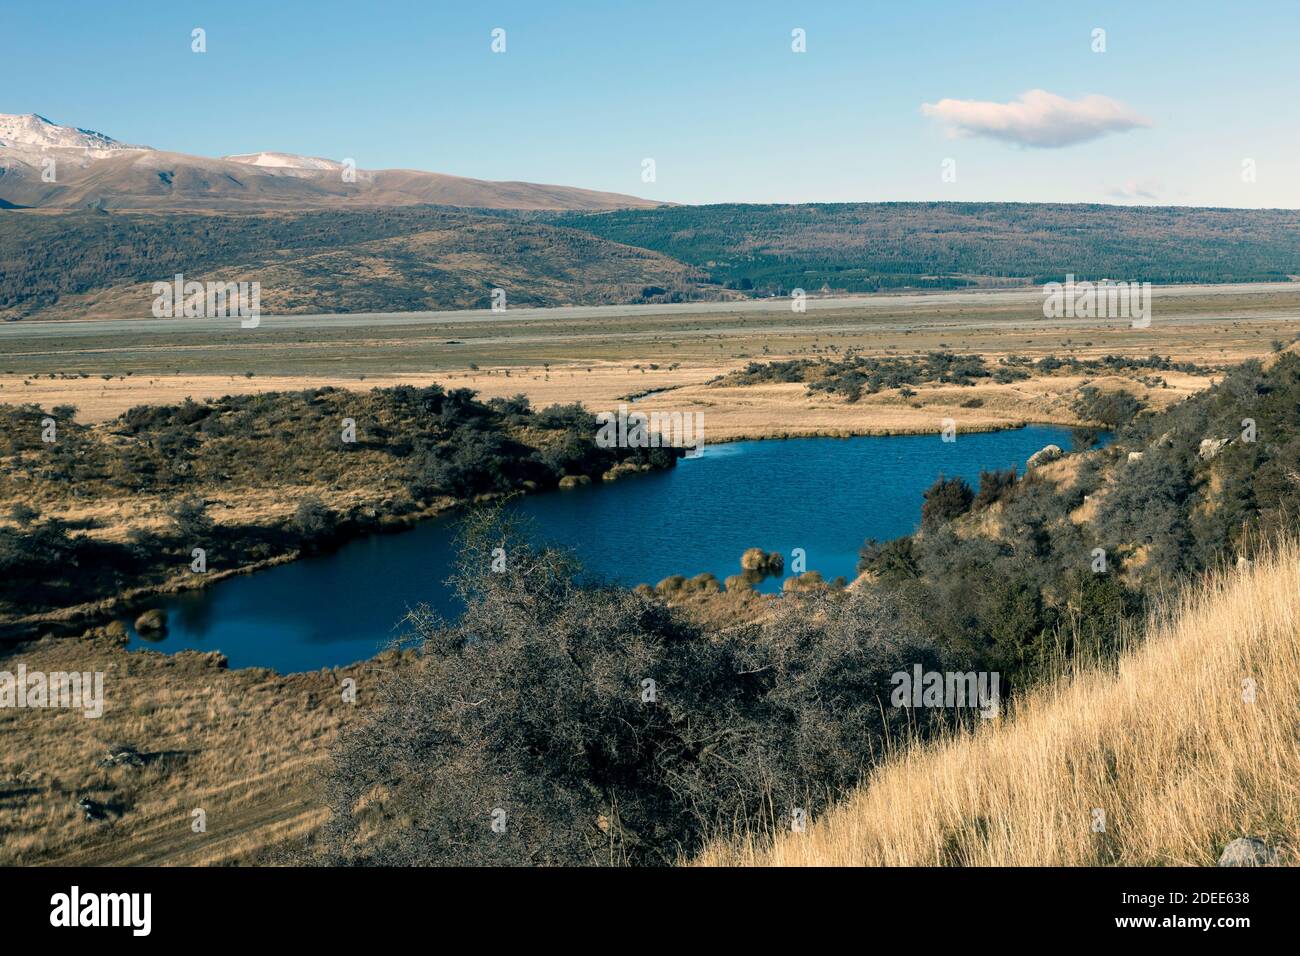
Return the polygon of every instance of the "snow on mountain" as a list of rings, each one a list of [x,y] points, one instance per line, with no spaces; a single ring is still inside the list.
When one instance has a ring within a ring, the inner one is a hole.
[[[506,209],[616,209],[654,206],[656,202],[631,196],[556,185],[521,182],[492,182],[411,169],[361,170],[330,159],[267,151],[214,158],[128,145],[95,131],[56,124],[37,114],[0,114],[0,207],[166,209],[331,208],[342,202],[360,206],[438,205]]]
[[[0,146],[23,148],[69,148],[99,151],[109,151],[150,148],[125,144],[96,131],[73,127],[58,125],[43,117],[34,114],[0,114]]]
[[[260,152],[251,154],[228,155],[222,158],[228,161],[263,167],[317,170],[338,170],[344,168],[342,163],[326,159],[279,152]]]

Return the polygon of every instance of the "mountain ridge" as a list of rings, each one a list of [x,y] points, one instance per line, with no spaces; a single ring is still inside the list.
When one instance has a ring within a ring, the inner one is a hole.
[[[595,210],[654,207],[661,203],[628,195],[561,185],[511,181],[497,182],[419,170],[397,169],[364,170],[346,162],[268,151],[214,158],[126,144],[96,131],[57,124],[34,114],[0,114],[0,204],[33,208],[67,209],[84,207],[168,211],[275,209],[288,210],[358,206],[438,205],[490,209],[547,210]]]

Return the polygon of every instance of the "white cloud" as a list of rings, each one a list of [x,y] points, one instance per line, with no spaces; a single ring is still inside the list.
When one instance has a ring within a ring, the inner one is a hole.
[[[1091,140],[1113,132],[1120,132],[1152,125],[1149,121],[1121,102],[1099,95],[1089,95],[1075,101],[1038,89],[1028,91],[1011,103],[947,99],[921,106],[922,113],[945,124],[952,136],[980,136],[1007,141],[1028,147],[1057,148]]]
[[[1114,198],[1130,200],[1140,200],[1159,201],[1164,191],[1164,184],[1157,180],[1142,180],[1128,179],[1123,185],[1114,187],[1109,190],[1109,195]]]

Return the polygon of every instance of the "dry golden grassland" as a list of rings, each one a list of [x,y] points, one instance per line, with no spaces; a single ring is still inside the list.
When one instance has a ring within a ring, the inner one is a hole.
[[[865,396],[853,404],[825,394],[809,395],[803,383],[770,383],[735,386],[690,386],[649,396],[637,405],[640,410],[703,412],[708,442],[763,438],[936,433],[945,417],[953,419],[959,432],[984,431],[1018,427],[1032,422],[1071,425],[1081,424],[1079,417],[1070,407],[1077,388],[1087,383],[1106,391],[1125,389],[1155,409],[1163,409],[1209,385],[1213,377],[1179,373],[1159,373],[1169,387],[1149,388],[1128,374],[1103,376],[1051,375],[1008,384],[954,385],[919,385],[912,396],[903,398],[896,389]],[[979,407],[969,407],[972,400],[979,400]]]
[[[309,328],[278,327],[272,316],[254,331],[121,332],[96,322],[43,335],[37,326],[7,328],[0,340],[0,403],[78,406],[80,422],[103,421],[135,405],[326,385],[362,390],[399,384],[471,387],[485,397],[527,394],[535,406],[581,401],[594,411],[610,410],[627,397],[667,388],[643,401],[646,409],[706,410],[708,439],[930,430],[936,417],[954,417],[961,428],[990,429],[1031,421],[1069,423],[1057,399],[1079,384],[1067,376],[972,389],[922,389],[908,402],[892,394],[871,396],[854,406],[838,407],[804,396],[802,390],[752,386],[702,391],[706,383],[751,361],[841,356],[851,348],[868,357],[916,355],[935,350],[982,354],[991,365],[1007,355],[1095,358],[1108,354],[1142,357],[1155,354],[1205,365],[1231,364],[1269,354],[1274,340],[1289,342],[1300,333],[1300,282],[1295,287],[1157,288],[1150,328],[1134,329],[1120,319],[1057,323],[1042,318],[1041,297],[978,293],[869,297],[824,308],[814,300],[807,313],[707,311],[617,315],[560,310],[539,316],[443,316],[424,324],[357,326],[344,317]],[[1166,374],[1170,386],[1153,403],[1175,400],[1208,381]],[[985,399],[984,409],[961,409],[958,404],[975,396]]]
[[[1213,865],[1226,843],[1241,836],[1261,837],[1294,864],[1300,836],[1300,547],[1289,542],[1250,569],[1225,571],[1188,590],[1167,616],[1151,623],[1146,641],[1122,655],[1117,667],[1084,666],[1012,703],[1002,717],[934,744],[900,749],[874,772],[863,787],[800,833],[752,835],[712,847],[697,862],[707,865],[825,866],[830,865],[1086,866],[1101,865]],[[1095,808],[1105,812],[1105,831],[1093,831]]]
[[[226,670],[217,654],[129,652],[101,630],[84,639],[49,638],[0,653],[0,670],[103,672],[104,715],[88,719],[80,710],[0,708],[0,865],[51,863],[75,865],[207,864],[252,863],[266,847],[303,836],[318,827],[327,815],[316,794],[313,778],[341,724],[365,708],[369,682],[404,659],[393,651],[352,667],[283,676],[262,668]],[[100,764],[111,744],[133,745],[149,762],[142,766]],[[88,821],[75,802],[83,796],[112,808],[106,821]],[[356,680],[357,704],[343,702],[343,680]],[[206,833],[192,830],[195,808],[206,812]]]
[[[638,411],[704,412],[707,441],[823,435],[904,434],[936,431],[940,419],[952,416],[961,430],[978,431],[1015,427],[1031,422],[1073,425],[1079,420],[1069,407],[1074,392],[1085,382],[1106,390],[1124,388],[1159,410],[1209,385],[1213,377],[1170,372],[1159,373],[1169,387],[1151,389],[1132,376],[1051,375],[1005,385],[921,385],[911,398],[902,398],[895,389],[866,396],[854,404],[826,395],[809,396],[800,382],[718,386],[705,384],[739,365],[690,367],[641,374],[629,366],[611,364],[587,368],[553,367],[548,373],[504,375],[504,368],[487,372],[381,376],[330,381],[301,376],[258,377],[189,375],[94,382],[35,380],[25,388],[0,390],[0,396],[11,397],[20,390],[25,398],[48,409],[65,404],[77,405],[80,422],[92,423],[107,420],[136,405],[179,403],[187,397],[201,398],[309,388],[327,384],[359,391],[399,385],[469,387],[485,398],[527,394],[535,408],[578,401],[594,411],[613,410],[636,394],[662,389],[635,402]],[[984,403],[978,408],[962,407],[974,398]]]

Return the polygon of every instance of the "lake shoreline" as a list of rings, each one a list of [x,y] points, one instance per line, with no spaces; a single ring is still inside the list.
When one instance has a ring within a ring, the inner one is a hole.
[[[101,600],[68,606],[49,612],[0,620],[0,649],[12,648],[48,635],[75,637],[116,620],[135,616],[147,610],[161,597],[205,590],[222,581],[297,562],[304,558],[326,555],[352,543],[374,537],[409,531],[427,522],[444,519],[477,505],[503,501],[513,497],[551,492],[568,492],[584,487],[580,484],[571,487],[539,488],[521,488],[503,493],[481,495],[470,501],[453,501],[403,513],[377,512],[375,524],[358,525],[338,533],[328,546],[308,552],[300,549],[230,568],[202,573],[186,572],[157,584],[141,586]],[[601,481],[608,482],[620,480],[638,472],[615,467]],[[273,527],[268,523],[258,528]]]
[[[754,547],[784,554],[791,574],[816,569],[827,582],[856,579],[860,548],[867,537],[891,539],[914,531],[924,490],[941,472],[977,483],[982,470],[1015,466],[1023,472],[1026,459],[1048,444],[1069,446],[1069,430],[1050,425],[1022,429],[1001,429],[964,442],[941,442],[938,435],[818,436],[809,442],[753,441],[719,444],[699,458],[643,475],[647,484],[596,481],[586,494],[521,495],[511,503],[530,539],[572,551],[588,577],[634,591],[676,577],[722,581],[738,576],[742,554]],[[442,521],[417,521],[408,535],[375,535],[316,552],[191,596],[159,595],[157,607],[168,616],[167,651],[221,649],[234,667],[265,666],[284,673],[363,660],[389,639],[411,608],[426,603],[438,614],[452,619],[460,606],[445,583],[455,572],[460,517],[450,508]],[[753,587],[718,589],[725,603],[752,604],[741,590],[765,600],[783,593],[785,582],[779,576]],[[624,526],[629,514],[637,514],[636,534],[607,533]],[[154,646],[148,635],[130,631],[132,647]],[[776,509],[776,520],[755,521],[755,510]]]
[[[474,500],[443,503],[408,513],[377,513],[375,524],[360,525],[343,532],[324,549],[307,553],[300,549],[255,562],[200,575],[188,572],[160,583],[129,589],[112,597],[0,622],[0,648],[12,648],[50,634],[62,637],[76,637],[117,620],[132,617],[152,608],[158,599],[184,593],[202,591],[222,581],[301,561],[305,557],[323,556],[367,538],[409,531],[431,521],[448,518],[474,505],[545,493],[571,493],[584,487],[580,486],[537,489],[522,488],[508,493],[480,496]],[[713,448],[744,442],[774,442],[808,439],[846,439],[868,437],[911,437],[938,434],[938,428],[816,429],[806,432],[770,430],[749,435],[729,436]],[[962,424],[957,435],[1015,431],[1034,426],[1066,428],[1087,426],[1067,425],[1059,422],[1026,420],[1013,424]],[[616,481],[636,472],[612,471],[601,483]]]

